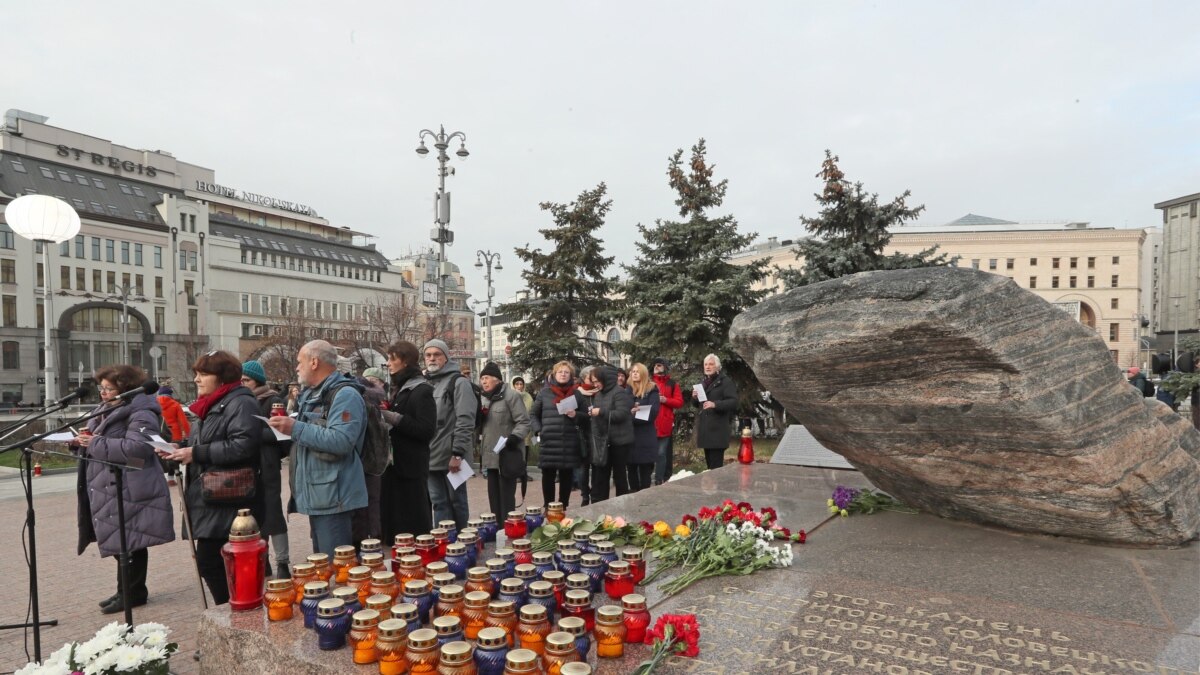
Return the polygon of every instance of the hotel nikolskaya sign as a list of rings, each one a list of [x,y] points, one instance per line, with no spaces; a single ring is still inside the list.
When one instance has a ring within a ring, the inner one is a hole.
[[[196,185],[197,191],[246,202],[257,205],[275,208],[304,215],[315,216],[315,212],[311,207],[293,202],[281,200],[268,196],[247,192],[213,183],[197,180]]]
[[[147,177],[157,177],[157,168],[128,160],[123,160],[117,157],[109,156],[63,145],[56,145],[56,152],[57,156],[72,158],[78,161],[90,160],[93,165],[106,166],[112,169],[132,174],[143,175]]]

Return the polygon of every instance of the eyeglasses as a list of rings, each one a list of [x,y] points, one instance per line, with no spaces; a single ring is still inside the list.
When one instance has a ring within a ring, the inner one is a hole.
[[[115,387],[108,387],[103,385],[98,387],[99,391],[104,392],[116,392],[120,390]]]

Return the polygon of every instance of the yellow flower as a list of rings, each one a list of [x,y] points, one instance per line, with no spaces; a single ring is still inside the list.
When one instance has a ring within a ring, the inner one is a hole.
[[[827,506],[834,506],[835,503],[833,499],[827,499]]]
[[[602,520],[601,526],[604,528],[611,528],[613,525],[613,520],[611,516],[605,515]]]
[[[675,529],[675,533],[682,538],[686,538],[690,536],[691,532],[690,528],[685,524],[679,524]]]
[[[664,521],[659,520],[654,525],[654,529],[655,533],[662,537],[666,538],[671,536],[671,527]]]
[[[829,507],[830,514],[835,514],[835,515],[839,513],[839,509],[836,505],[832,504]]]
[[[846,517],[849,515],[847,510],[841,508],[840,512],[840,516],[842,517]]]

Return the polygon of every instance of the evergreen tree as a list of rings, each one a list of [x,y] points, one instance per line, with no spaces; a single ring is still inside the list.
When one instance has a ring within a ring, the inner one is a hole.
[[[775,269],[787,289],[865,271],[903,269],[947,265],[953,261],[944,254],[937,254],[937,245],[916,254],[883,253],[891,238],[890,228],[916,218],[924,209],[924,205],[908,208],[905,200],[912,194],[907,190],[885,206],[878,203],[878,195],[865,193],[861,182],[850,184],[838,166],[839,158],[826,149],[826,157],[817,176],[824,181],[823,191],[815,196],[822,208],[817,218],[801,217],[801,221],[813,236],[801,242],[795,249],[797,259],[804,259],[803,267],[799,269]]]
[[[527,299],[502,305],[498,311],[518,323],[507,331],[513,344],[511,359],[516,371],[530,371],[536,379],[543,376],[556,361],[568,359],[578,366],[601,363],[597,345],[577,337],[591,329],[601,329],[605,325],[605,312],[611,308],[616,279],[605,275],[614,257],[605,257],[603,243],[596,235],[611,207],[611,200],[606,199],[607,186],[601,182],[596,188],[582,192],[575,201],[568,204],[545,202],[539,206],[551,214],[554,225],[539,231],[552,248],[547,252],[527,246],[515,249],[516,256],[525,263],[522,274],[529,295]]]
[[[761,400],[759,383],[745,362],[730,348],[729,329],[734,317],[763,298],[767,290],[755,290],[753,285],[766,279],[765,262],[737,266],[729,262],[731,254],[749,245],[757,235],[739,233],[736,220],[730,215],[710,216],[708,212],[723,205],[728,180],[713,183],[714,167],[706,161],[706,142],[702,139],[692,148],[690,161],[684,161],[682,148],[670,158],[668,170],[669,184],[676,192],[681,221],[656,219],[654,227],[638,226],[644,240],[637,244],[639,253],[633,265],[626,266],[625,302],[628,309],[621,318],[622,322],[636,326],[636,336],[621,345],[621,350],[644,364],[659,356],[670,359],[674,378],[689,384],[699,380],[703,358],[713,352],[722,359],[723,371],[735,381],[744,403]],[[742,405],[743,411],[749,411],[751,405]]]

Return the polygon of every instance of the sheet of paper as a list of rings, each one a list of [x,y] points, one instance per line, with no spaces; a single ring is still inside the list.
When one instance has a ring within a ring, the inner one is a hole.
[[[50,434],[42,439],[43,441],[54,442],[71,442],[76,436],[76,434],[71,432],[60,432],[58,433]]]
[[[649,421],[651,410],[652,412],[652,406],[640,406],[638,410],[635,414],[635,418],[645,421]]]
[[[271,427],[271,429],[275,436],[276,440],[280,441],[291,440],[291,436],[283,433]],[[253,416],[267,423],[268,418],[257,415]]]
[[[569,411],[578,409],[578,401],[576,397],[572,395],[565,398],[556,404],[557,411],[561,414],[565,415]]]
[[[696,394],[698,401],[702,403],[706,402],[708,400],[702,384],[697,384],[693,385],[693,390]]]
[[[173,452],[176,450],[175,446],[167,442],[159,434],[150,434],[150,440],[149,444],[157,450],[161,450],[165,452]]]
[[[467,460],[464,457],[460,464],[460,468],[458,472],[448,472],[447,477],[453,489],[456,489],[474,475],[474,471]]]
[[[505,446],[507,442],[507,436],[501,436],[492,451],[498,455]]]

